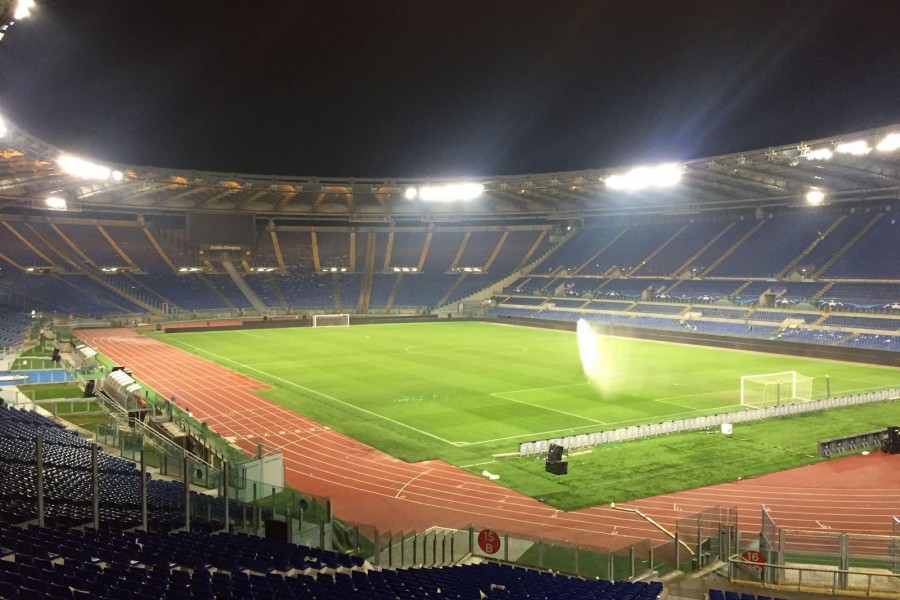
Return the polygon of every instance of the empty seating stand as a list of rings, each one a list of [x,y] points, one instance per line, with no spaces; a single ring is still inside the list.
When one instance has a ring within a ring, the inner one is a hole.
[[[488,598],[550,600],[656,600],[663,593],[662,583],[586,580],[493,563],[448,567],[377,571],[356,557],[325,550],[236,534],[203,535],[191,533],[157,534],[138,531],[115,533],[99,531],[0,525],[0,544],[9,560],[0,560],[0,597],[15,600],[30,598],[106,598],[253,599],[419,599],[432,598],[469,599]]]

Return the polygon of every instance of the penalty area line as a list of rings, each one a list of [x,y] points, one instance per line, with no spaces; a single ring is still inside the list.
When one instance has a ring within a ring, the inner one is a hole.
[[[450,445],[457,446],[465,445],[465,442],[454,442],[407,424],[339,399],[319,391],[281,378],[256,368],[192,345],[182,341],[176,342],[193,349],[200,353],[204,353],[248,370],[253,371],[262,375],[281,382],[286,386],[300,389],[331,401],[357,410],[364,413],[387,421]]]
[[[604,421],[598,420],[572,413],[535,404],[530,403],[512,398],[506,395],[506,393],[493,393],[489,395],[509,401],[514,402],[535,408],[554,412],[571,417],[601,425],[608,424]]]

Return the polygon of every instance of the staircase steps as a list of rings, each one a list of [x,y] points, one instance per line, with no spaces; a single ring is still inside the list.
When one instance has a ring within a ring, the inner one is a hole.
[[[286,299],[282,292],[278,286],[276,280],[271,273],[266,273],[265,276],[270,286],[273,290],[279,302],[283,308],[288,309],[290,308]]]
[[[162,248],[152,233],[147,227],[142,227],[143,231],[150,242],[158,254],[172,271],[174,273],[178,273],[177,268]]]
[[[236,311],[240,310],[225,296],[201,273],[194,273],[195,276],[210,290],[221,299],[228,308]]]
[[[222,261],[222,266],[231,279],[244,296],[257,311],[261,314],[265,314],[267,310],[266,306],[236,269],[231,261]]]
[[[583,269],[589,265],[607,249],[617,241],[621,237],[631,229],[627,227],[624,229],[580,266],[575,270],[575,274],[579,274]]]
[[[655,250],[636,266],[630,269],[627,274],[630,276],[635,274],[658,254],[663,250],[677,237],[686,229],[689,227],[690,223],[687,223],[669,238],[660,245]]]
[[[338,273],[332,273],[333,294],[334,304],[336,312],[339,313],[342,311],[342,307],[340,289],[340,277]]]
[[[835,284],[835,282],[828,282],[810,298],[814,301],[821,299]]]
[[[395,281],[385,305],[385,312],[391,309],[393,305],[396,296],[400,288],[404,273],[399,273],[396,277]]]
[[[746,281],[731,293],[733,294],[731,295],[738,295],[742,292],[748,287],[752,284],[752,281]]]
[[[819,277],[838,260],[855,244],[883,217],[885,213],[878,213],[868,222],[837,252],[820,268],[816,272],[813,276],[814,279]]]
[[[707,275],[724,261],[732,254],[748,239],[768,221],[764,219],[760,221],[734,244],[708,268],[704,271],[703,275]]]
[[[319,253],[317,241],[317,235],[315,231],[310,232],[311,240],[311,244],[313,256],[314,269],[316,273],[321,273],[321,266]]]
[[[373,278],[376,248],[376,234],[373,232],[368,232],[366,242],[366,251],[363,278],[358,299],[357,310],[357,314],[364,314],[368,312]]]
[[[677,268],[672,275],[677,277],[689,268],[692,263],[696,260],[710,247],[715,243],[732,228],[736,225],[736,221],[732,221],[721,231],[690,257],[687,261]]]
[[[468,274],[462,272],[448,290],[436,305],[438,307],[444,306],[449,299],[460,284],[461,284]]]
[[[483,271],[487,271],[490,267],[500,252],[502,247],[509,235],[509,231],[504,231],[501,237],[493,250],[493,251],[486,263],[483,266]]]
[[[778,278],[783,278],[790,274],[793,269],[823,240],[829,235],[846,219],[846,215],[841,215],[823,232],[783,269],[777,275]]]
[[[98,270],[101,268],[85,253],[55,224],[50,224],[50,227],[69,247],[73,251],[87,264]]]
[[[113,248],[122,259],[132,268],[138,270],[139,268],[130,258],[125,252],[106,230],[103,226],[97,225],[97,228],[101,234]]]
[[[284,262],[283,256],[277,236],[276,231],[272,230],[270,233],[277,262],[279,266],[280,270],[282,274],[287,274],[287,268]]]

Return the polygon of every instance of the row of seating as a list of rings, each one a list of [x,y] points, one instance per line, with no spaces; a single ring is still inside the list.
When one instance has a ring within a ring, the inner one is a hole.
[[[0,597],[12,599],[136,598],[141,599],[285,599],[387,599],[462,598],[629,600],[657,600],[664,590],[660,582],[653,583],[580,579],[493,563],[486,563],[452,567],[379,570],[356,558],[328,551],[235,534],[200,535],[193,533],[153,534],[140,531],[115,533],[95,531],[0,525],[0,552],[6,560],[0,560]]]
[[[708,595],[709,600],[773,600],[773,598],[767,595],[757,595],[750,593],[740,593],[732,591],[723,591],[718,589],[710,588]],[[782,597],[775,597],[774,600],[784,600]]]
[[[597,323],[618,324],[630,327],[676,330],[700,333],[709,333],[732,336],[826,344],[836,344],[893,351],[900,350],[900,334],[887,334],[855,333],[851,331],[803,327],[805,328],[775,326],[773,321],[758,322],[755,317],[759,312],[751,316],[750,320],[732,321],[713,321],[675,316],[654,315],[630,311],[621,313],[610,313],[582,312],[539,307],[527,308],[505,305],[502,298],[485,311],[486,316],[494,318],[512,317],[575,321],[581,319]],[[508,303],[518,303],[519,298],[508,298]],[[792,318],[792,313],[783,313],[785,317],[777,319]],[[801,317],[807,325],[812,320]]]

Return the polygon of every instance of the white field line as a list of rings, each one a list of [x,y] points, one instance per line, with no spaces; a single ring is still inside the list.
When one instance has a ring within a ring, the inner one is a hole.
[[[506,396],[504,393],[492,393],[491,396],[497,397],[509,401],[548,411],[554,412],[583,420],[592,422],[601,425],[605,425],[606,422],[586,417],[569,412],[551,408],[537,404],[534,404]]]
[[[289,387],[294,387],[327,399],[331,401],[357,410],[370,415],[387,421],[450,445],[458,446],[463,444],[460,442],[454,442],[388,417],[339,399],[314,389],[303,386],[231,359],[192,345],[182,341],[178,341],[178,343],[193,349],[197,352],[206,354],[231,363],[248,370],[253,371],[271,379],[279,381]]]
[[[732,390],[714,390],[714,391],[666,397],[653,399],[652,401],[697,411],[705,410],[688,405],[675,402],[671,402],[671,400],[694,398],[702,396],[718,395],[725,394]],[[735,407],[740,405],[731,405]]]

